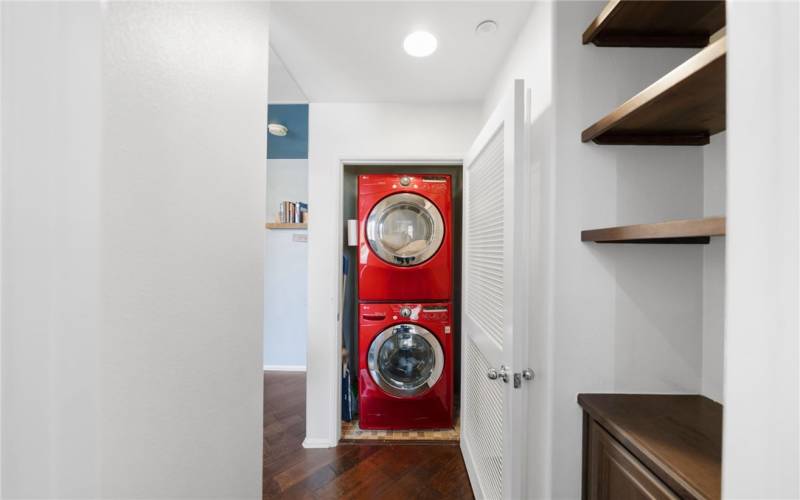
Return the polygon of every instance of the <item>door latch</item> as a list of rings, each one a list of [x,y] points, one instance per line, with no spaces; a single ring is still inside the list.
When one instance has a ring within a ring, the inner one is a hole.
[[[529,381],[533,380],[535,375],[532,369],[526,368],[521,372],[513,374],[513,388],[520,388],[522,384],[522,379]]]

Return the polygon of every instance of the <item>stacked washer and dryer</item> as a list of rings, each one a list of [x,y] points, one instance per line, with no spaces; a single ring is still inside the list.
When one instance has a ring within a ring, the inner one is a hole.
[[[358,250],[359,342],[359,397],[360,427],[364,429],[416,429],[449,428],[453,425],[454,355],[452,305],[453,285],[451,179],[449,175],[403,174],[379,174],[358,176],[358,201],[359,235]]]

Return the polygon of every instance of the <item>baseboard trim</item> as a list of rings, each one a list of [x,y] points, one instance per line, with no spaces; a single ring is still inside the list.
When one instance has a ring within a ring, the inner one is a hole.
[[[329,439],[316,438],[306,438],[301,445],[305,448],[329,448],[336,447],[336,443],[332,443]]]
[[[295,372],[306,372],[306,365],[268,365],[264,364],[262,369],[265,371],[272,371]]]

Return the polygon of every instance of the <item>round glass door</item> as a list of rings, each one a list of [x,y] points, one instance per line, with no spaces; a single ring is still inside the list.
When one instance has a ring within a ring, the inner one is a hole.
[[[397,397],[411,397],[425,392],[438,381],[442,373],[444,361],[441,347],[436,337],[426,329],[416,325],[402,324],[386,329],[374,339],[368,352],[368,367],[374,382],[386,392]]]
[[[399,193],[384,198],[373,208],[367,220],[366,235],[371,248],[381,259],[395,265],[404,266],[412,266],[420,264],[431,258],[441,246],[445,230],[443,219],[438,209],[427,199],[419,195],[411,193]]]

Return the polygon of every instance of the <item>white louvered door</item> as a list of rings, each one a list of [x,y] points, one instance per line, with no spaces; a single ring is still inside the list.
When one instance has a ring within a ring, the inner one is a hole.
[[[464,163],[464,240],[462,316],[462,343],[461,448],[476,497],[490,499],[517,499],[522,497],[525,437],[524,420],[525,392],[530,383],[521,377],[525,360],[527,328],[526,319],[528,279],[527,261],[527,204],[524,137],[524,81],[515,79],[512,90],[491,116],[467,154]]]

